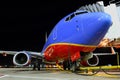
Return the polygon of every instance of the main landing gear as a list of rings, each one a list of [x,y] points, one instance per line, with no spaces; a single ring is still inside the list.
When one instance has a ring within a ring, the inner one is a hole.
[[[74,72],[80,67],[79,62],[80,61],[74,61],[74,62],[67,60],[63,62],[63,69],[66,70],[67,70],[67,69],[72,71],[73,72]]]
[[[36,70],[37,67],[37,70],[40,70],[40,65],[42,62],[42,60],[40,59],[36,59],[33,63],[33,70]]]
[[[40,70],[40,63],[34,63],[33,66],[33,70],[36,70],[37,67],[37,70]]]
[[[70,61],[67,60],[63,62],[63,69],[66,70],[68,69],[69,71],[70,69],[71,64]]]

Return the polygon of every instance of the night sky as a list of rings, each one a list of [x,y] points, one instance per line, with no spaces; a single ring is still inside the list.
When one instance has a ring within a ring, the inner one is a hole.
[[[54,27],[58,21],[68,14],[74,11],[80,7],[85,2],[81,2],[81,0],[63,0],[65,1],[59,0],[55,0],[57,1],[51,0],[40,0],[40,2],[34,2],[28,3],[16,4],[17,6],[18,7],[14,6],[11,7],[12,4],[10,3],[9,5],[5,4],[9,7],[7,8],[0,8],[0,50],[13,50],[18,51],[23,50],[40,51],[41,51],[43,46],[45,42],[45,35],[46,31],[49,35],[50,32]]]

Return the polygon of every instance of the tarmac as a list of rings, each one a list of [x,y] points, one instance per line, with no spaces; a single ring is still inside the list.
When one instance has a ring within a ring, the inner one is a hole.
[[[102,71],[94,75],[86,75],[86,72],[84,75],[82,71],[82,73],[77,72],[79,73],[74,73],[70,71],[64,71],[57,68],[43,68],[39,71],[35,70],[32,70],[32,68],[0,68],[0,80],[120,80],[120,74],[119,70],[118,72],[111,72],[114,73],[119,73],[117,74],[112,75],[106,74],[103,72]]]

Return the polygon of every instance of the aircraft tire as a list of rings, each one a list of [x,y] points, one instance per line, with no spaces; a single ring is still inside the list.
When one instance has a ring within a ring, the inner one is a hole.
[[[38,59],[37,66],[38,71],[40,71],[40,61]]]
[[[71,65],[71,70],[72,72],[76,72],[76,62],[73,62],[72,67]]]
[[[38,63],[38,67],[37,67],[40,72],[40,65]]]
[[[33,66],[33,70],[36,70],[36,63],[34,63]]]
[[[63,68],[65,71],[67,67],[66,62],[65,60],[63,63]]]

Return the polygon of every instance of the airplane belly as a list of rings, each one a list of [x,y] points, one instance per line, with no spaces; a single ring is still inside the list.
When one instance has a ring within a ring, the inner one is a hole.
[[[44,54],[45,52],[45,59],[48,61],[53,61],[64,60],[69,58],[75,54],[77,52],[81,52],[79,51],[86,52],[84,51],[88,52],[93,51],[96,47],[95,46],[91,46],[79,45],[75,44],[63,43],[57,43],[59,44],[54,44],[49,46],[45,51]]]

